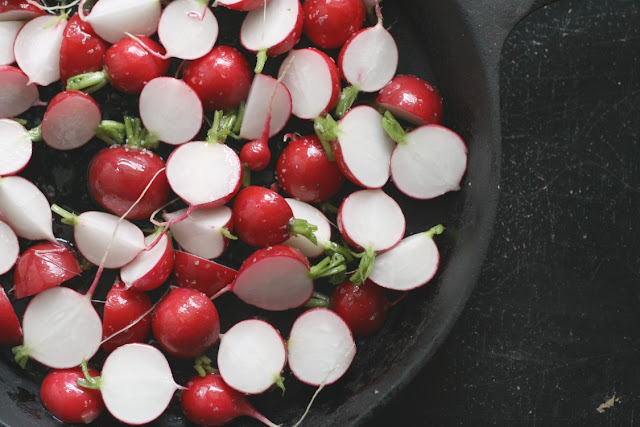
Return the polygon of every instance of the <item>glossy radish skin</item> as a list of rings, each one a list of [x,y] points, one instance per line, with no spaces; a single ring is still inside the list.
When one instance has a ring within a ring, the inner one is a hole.
[[[25,73],[16,67],[5,65],[0,65],[0,85],[3,89],[0,95],[0,118],[9,118],[17,116],[28,110],[37,100],[39,95],[37,86],[33,83],[29,83],[29,79]]]
[[[139,253],[134,260],[122,267],[120,271],[120,276],[122,281],[127,289],[134,289],[140,291],[149,291],[160,287],[168,278],[171,274],[174,263],[174,249],[167,235],[162,235],[159,242],[149,250],[144,250]],[[161,233],[157,232],[145,237],[145,245],[150,248]]]
[[[272,77],[261,74],[256,74],[253,81],[247,100],[240,132],[240,136],[245,139],[252,140],[260,139],[263,135],[266,123],[269,119],[269,128],[268,137],[270,138],[275,135],[283,129],[287,123],[290,117],[292,109],[291,95],[287,88]],[[271,113],[269,111],[271,104]]]
[[[260,171],[265,169],[271,161],[271,152],[268,146],[268,143],[261,139],[245,143],[241,149],[240,158],[250,171]]]
[[[268,56],[276,56],[289,51],[298,43],[302,34],[303,22],[303,10],[298,0],[269,0],[265,8],[252,10],[245,17],[240,30],[240,43],[248,50],[255,52],[266,50]]]
[[[88,185],[92,196],[101,206],[110,212],[119,216],[123,215],[136,201],[149,183],[153,180],[148,190],[126,218],[135,220],[149,218],[152,213],[166,202],[170,190],[165,171],[161,171],[165,166],[164,160],[158,155],[147,149],[124,146],[114,146],[101,150],[94,158],[89,169]]]
[[[89,424],[101,415],[105,407],[99,390],[84,388],[77,384],[77,380],[85,377],[80,367],[64,369],[59,369],[48,372],[40,387],[40,399],[47,410],[63,423],[78,423]],[[90,376],[98,376],[99,372],[92,368],[87,368]]]
[[[369,280],[358,286],[349,280],[347,280],[335,288],[331,296],[331,307],[347,324],[352,332],[356,336],[366,336],[374,334],[382,325],[385,321],[390,304],[388,299],[384,290]]]
[[[331,224],[324,214],[320,210],[309,204],[295,199],[287,198],[286,201],[291,208],[295,218],[303,219],[317,227],[317,231],[314,231],[318,244],[314,244],[305,237],[301,236],[293,236],[283,243],[300,250],[306,257],[313,258],[321,256],[324,252],[323,248],[331,239]]]
[[[23,336],[19,321],[14,309],[3,288],[0,285],[0,345],[4,345],[8,346],[21,344]]]
[[[21,171],[28,163],[31,158],[32,152],[32,141],[28,131],[22,125],[15,121],[7,119],[0,119],[0,153],[2,153],[2,157],[0,157],[0,176],[13,175]]]
[[[312,203],[327,200],[334,196],[342,187],[345,177],[336,163],[329,161],[318,137],[314,135],[303,136],[293,135],[288,144],[281,153],[276,163],[276,178],[279,185],[288,195],[302,201]]]
[[[126,36],[125,32],[137,35],[150,36],[156,32],[161,14],[161,6],[159,0],[139,0],[135,2],[128,0],[99,0],[93,7],[89,15],[84,18],[94,29],[97,34],[106,41],[113,44],[122,38]]]
[[[158,30],[158,38],[167,51],[167,56],[188,60],[196,59],[205,55],[213,48],[218,36],[218,22],[206,3],[198,0],[174,0],[165,7],[159,21]]]
[[[109,353],[121,345],[137,342],[145,342],[151,334],[151,315],[150,310],[152,306],[151,299],[146,293],[133,289],[126,289],[124,283],[116,282],[107,295],[105,302],[103,318],[103,339],[102,348]]]
[[[173,273],[175,284],[180,287],[197,290],[211,297],[234,281],[238,272],[235,270],[212,261],[201,258],[183,251],[175,251],[175,260]]]
[[[43,193],[32,183],[26,179],[18,176],[0,177],[0,211],[4,217],[4,221],[8,223],[18,236],[30,240],[47,240],[51,242],[57,242],[53,234],[51,213],[48,201]]]
[[[303,5],[304,15],[304,34],[311,40],[314,45],[324,49],[332,49],[341,47],[352,35],[362,27],[365,17],[365,8],[361,0],[306,0]]]
[[[64,31],[67,21],[55,15],[46,15],[34,19],[28,22],[18,34],[14,46],[14,52],[17,64],[20,68],[29,78],[29,83],[35,83],[41,86],[46,86],[60,79],[60,70],[59,66],[60,50]]]
[[[242,11],[249,11],[255,9],[264,7],[264,4],[269,0],[219,0],[217,3],[220,5],[233,10]]]
[[[235,107],[247,97],[251,86],[253,75],[246,58],[241,52],[230,46],[220,45],[214,47],[211,51],[201,58],[188,62],[183,71],[182,78],[198,95],[202,102],[205,111],[227,110]]]
[[[82,274],[82,269],[75,253],[69,246],[59,243],[42,242],[34,245],[23,252],[18,260],[14,273],[13,282],[15,295],[18,299],[33,295],[63,283]]]
[[[24,0],[4,0],[0,2],[0,22],[8,21],[29,20],[45,14],[46,12]]]
[[[81,20],[79,15],[76,14],[70,19],[65,28],[61,44],[59,65],[60,67],[60,75],[63,85],[66,85],[67,79],[80,74],[100,71],[103,67],[105,53],[107,49],[107,43],[96,34],[90,24]]]
[[[437,89],[428,82],[415,76],[409,75],[398,75],[391,80],[381,91],[376,98],[376,102],[379,106],[392,112],[395,117],[402,119],[418,126],[428,124],[441,124],[443,113],[443,108],[442,99]]]
[[[217,310],[209,298],[201,292],[192,289],[180,288],[175,288],[157,305],[153,313],[152,322],[153,335],[165,351],[174,356],[184,358],[192,358],[200,355],[217,341],[220,333],[220,324]]]
[[[17,236],[10,226],[4,222],[0,221],[0,275],[7,273],[14,265],[17,261],[20,249]]]
[[[15,60],[14,50],[13,48],[15,40],[20,29],[24,26],[25,22],[21,21],[0,21],[0,65],[11,65]]]
[[[102,116],[99,106],[91,96],[79,91],[65,91],[56,95],[49,104],[42,120],[41,132],[45,143],[56,150],[70,150],[81,147],[95,136],[95,131],[101,122]]]

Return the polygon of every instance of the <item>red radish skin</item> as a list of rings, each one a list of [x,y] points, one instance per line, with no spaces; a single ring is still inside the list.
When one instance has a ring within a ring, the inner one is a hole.
[[[89,15],[82,13],[85,0],[83,0],[79,6],[81,20],[82,19],[89,22],[99,36],[109,43],[115,43],[126,36],[127,32],[135,35],[150,36],[156,32],[161,14],[161,3],[157,0],[139,0],[135,2],[128,0],[100,0],[93,6]]]
[[[331,308],[338,313],[347,324],[352,332],[356,336],[366,336],[371,335],[378,331],[384,322],[386,318],[390,303],[384,290],[369,280],[366,280],[362,285],[357,286],[349,280],[347,280],[335,288],[331,296]]]
[[[0,118],[11,118],[19,115],[26,111],[38,100],[39,92],[37,86],[30,82],[26,74],[17,67],[6,65],[0,65],[0,87],[3,88],[0,97]]]
[[[174,356],[182,358],[191,358],[199,355],[209,348],[219,339],[220,327],[218,313],[214,305],[206,295],[196,290],[183,288],[175,288],[157,305],[153,313],[152,322],[153,335],[165,351]]]
[[[18,33],[25,23],[21,21],[0,21],[0,65],[9,65],[15,62],[15,56],[13,46]]]
[[[159,243],[149,250],[144,250],[138,254],[134,260],[121,268],[120,272],[121,278],[126,288],[139,291],[149,291],[157,288],[164,284],[171,274],[174,263],[174,249],[167,235],[162,235],[160,231],[145,237],[145,245],[150,248],[155,242],[157,238],[161,239]]]
[[[271,158],[271,152],[267,143],[261,139],[259,140],[251,141],[244,144],[241,150],[240,158],[247,166],[252,171],[260,171],[266,168],[270,162]]]
[[[47,13],[33,4],[29,4],[26,0],[2,0],[0,3],[0,21],[6,21],[29,20],[44,14]]]
[[[0,119],[0,135],[3,135],[0,139],[0,151],[3,155],[0,158],[0,176],[13,175],[19,173],[27,165],[31,158],[33,149],[32,144],[32,138],[27,130],[22,125],[15,121],[8,119]]]
[[[100,391],[81,387],[77,384],[77,380],[86,377],[79,366],[74,368],[54,370],[49,372],[42,382],[40,389],[40,399],[47,410],[62,422],[67,423],[89,424],[99,417],[105,409]],[[92,368],[87,368],[90,376],[98,376],[99,372]]]
[[[62,150],[70,150],[78,148],[85,144],[95,136],[95,131],[101,122],[102,116],[99,106],[91,96],[79,91],[66,91],[58,94],[51,100],[43,117],[41,130],[43,138],[46,144],[55,149]]]
[[[45,242],[36,244],[23,252],[18,261],[14,272],[13,283],[15,296],[19,299],[30,296],[59,285],[82,274],[82,269],[75,253],[69,246],[61,243],[56,244]]]
[[[268,0],[218,0],[217,4],[233,10],[242,11],[249,11],[255,9],[264,7]]]
[[[341,47],[347,40],[351,36],[362,27],[365,17],[365,7],[361,0],[306,0],[303,5],[304,13],[304,33],[311,41],[315,45],[323,49],[332,49]]]
[[[126,217],[133,220],[146,219],[166,202],[170,190],[165,171],[161,171],[165,166],[164,160],[158,155],[146,149],[124,146],[113,146],[102,150],[94,157],[89,170],[88,184],[91,194],[100,205],[111,213],[121,216],[134,204],[149,183],[153,180],[147,192]]]
[[[19,320],[11,303],[6,294],[4,288],[0,287],[0,345],[11,346],[21,344],[23,339],[22,329],[21,329]]]
[[[211,297],[234,281],[238,273],[236,270],[230,268],[209,260],[204,259],[182,251],[176,251],[173,273],[176,286],[197,290]]]
[[[376,103],[381,107],[390,111],[396,117],[418,126],[428,124],[441,124],[443,115],[443,106],[442,99],[437,89],[428,82],[415,76],[409,75],[398,75],[382,89],[376,99]]]
[[[105,302],[103,318],[103,340],[102,347],[105,351],[110,352],[122,345],[137,342],[145,342],[151,334],[151,311],[152,303],[150,297],[144,292],[132,289],[126,289],[122,282],[116,282],[107,295]]]
[[[221,45],[215,47],[207,54],[201,58],[191,61],[185,66],[182,76],[183,80],[197,93],[201,100],[205,111],[211,112],[217,110],[227,110],[235,107],[248,96],[253,76],[247,60],[241,52],[230,46]]]
[[[90,24],[81,20],[79,15],[75,14],[68,22],[63,34],[60,51],[60,76],[64,86],[69,78],[84,73],[101,71],[103,67],[105,53],[107,49],[107,43],[98,36],[93,30]]]
[[[17,261],[20,249],[18,239],[15,233],[7,223],[0,221],[0,275],[7,273],[14,265]]]
[[[290,117],[292,109],[292,102],[291,95],[286,86],[276,80],[272,77],[261,74],[257,74],[254,78],[247,100],[244,112],[240,133],[240,137],[249,140],[257,140],[263,138],[265,128],[268,124],[268,138],[272,137],[282,130],[286,125]]]
[[[47,240],[51,242],[57,242],[53,234],[51,213],[48,200],[42,192],[33,183],[22,177],[16,176],[0,177],[0,211],[3,215],[4,222],[8,223],[18,236],[30,240]],[[29,212],[29,215],[24,215],[24,212]]]

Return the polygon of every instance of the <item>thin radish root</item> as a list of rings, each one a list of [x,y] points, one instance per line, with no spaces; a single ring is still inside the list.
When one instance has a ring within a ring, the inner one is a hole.
[[[125,32],[124,34],[138,43],[146,52],[155,57],[159,59],[164,60],[171,58],[168,54],[164,55],[162,55],[152,49],[145,44],[141,39],[134,35],[128,32]]]

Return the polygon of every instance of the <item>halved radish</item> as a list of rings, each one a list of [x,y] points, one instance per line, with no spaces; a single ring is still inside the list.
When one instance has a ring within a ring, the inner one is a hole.
[[[17,261],[20,249],[17,236],[10,226],[4,222],[0,221],[0,275],[7,273],[14,265]]]
[[[269,122],[269,129],[268,138],[272,137],[283,129],[290,117],[292,109],[292,100],[290,92],[284,84],[280,83],[272,77],[261,74],[256,74],[253,81],[246,103],[240,133],[240,137],[250,140],[258,139],[262,136],[266,123]],[[268,112],[271,104],[271,113]]]
[[[160,230],[150,235],[146,236],[144,243],[148,247],[154,244],[155,240],[159,238],[159,242],[149,250],[143,250],[132,261],[121,268],[120,273],[120,277],[126,289],[134,289],[142,291],[147,291],[158,288],[165,282],[171,273],[174,262],[174,251],[170,241],[167,235],[162,235],[162,230]]]
[[[47,15],[38,17],[28,22],[19,32],[14,43],[14,52],[17,63],[20,68],[29,78],[29,83],[35,83],[42,86],[46,86],[60,79],[60,70],[59,66],[60,50],[64,31],[67,21],[63,16]]]
[[[171,145],[179,145],[191,140],[201,129],[203,118],[203,111],[202,104],[196,93],[184,81],[169,77],[159,77],[148,82],[141,92],[139,102],[140,117],[148,131],[154,134],[160,140]]]
[[[14,43],[18,33],[25,23],[24,21],[0,21],[0,65],[7,65],[11,64],[15,61],[14,48]]]
[[[259,8],[263,7],[268,0],[219,0],[215,3],[217,4],[233,10],[242,11],[248,11]]]
[[[12,305],[5,292],[4,288],[0,285],[0,345],[17,345],[21,343],[23,339],[22,329],[18,318]]]
[[[291,371],[300,381],[315,386],[328,385],[333,383],[343,376],[351,364],[356,354],[356,346],[352,335],[347,324],[334,311],[324,308],[316,308],[307,311],[298,317],[293,325],[287,342],[288,352],[288,364]]]
[[[319,257],[323,254],[325,246],[331,243],[331,226],[329,221],[321,211],[310,204],[296,200],[297,199],[285,198],[290,207],[295,218],[306,220],[307,222],[316,226],[317,230],[314,231],[318,244],[314,245],[310,240],[303,236],[297,235],[290,238],[283,243],[299,249],[305,256],[311,258]]]
[[[28,131],[20,124],[14,120],[4,119],[0,119],[0,176],[12,175],[21,171],[27,164],[31,158],[32,152],[32,140]]]
[[[8,21],[29,20],[45,14],[45,11],[38,7],[24,0],[4,0],[0,2],[0,22]]]
[[[440,224],[428,231],[412,235],[402,240],[398,245],[386,252],[377,256],[372,270],[369,279],[380,286],[390,289],[401,291],[405,291],[417,288],[429,282],[433,277],[438,269],[440,257],[438,249],[433,239],[433,235],[440,234],[445,230]]]
[[[271,325],[261,320],[255,319],[247,319],[236,324],[222,335],[218,352],[217,363],[220,374],[225,382],[234,389],[246,394],[258,394],[264,392],[275,384],[282,388],[284,379],[281,375],[286,363],[286,347],[283,339],[278,331]]]
[[[138,0],[133,2],[130,0],[99,0],[93,7],[89,15],[85,15],[83,11],[84,0],[79,7],[81,19],[85,20],[90,23],[94,30],[101,38],[110,43],[114,43],[126,36],[126,32],[137,35],[150,36],[156,32],[161,14],[161,6],[159,0]]]
[[[47,240],[56,243],[52,227],[52,219],[48,201],[43,193],[32,183],[23,177],[15,176],[0,177],[0,211],[3,215],[4,221],[8,223],[18,236],[31,240]]]
[[[218,36],[218,22],[206,3],[200,0],[174,0],[166,6],[162,13],[158,26],[158,36],[166,51],[166,56],[189,60],[197,59],[205,55],[213,48]]]
[[[60,150],[70,150],[80,147],[93,138],[102,118],[102,114],[98,105],[91,96],[79,91],[66,91],[58,94],[51,100],[43,117],[41,130],[43,139],[48,146]]]
[[[410,75],[398,75],[391,80],[381,91],[376,98],[376,103],[381,107],[388,110],[396,117],[400,118],[418,126],[428,124],[441,124],[443,113],[443,106],[442,99],[437,89],[428,82],[418,77]]]
[[[209,260],[204,259],[192,254],[181,251],[176,251],[173,271],[175,284],[180,287],[194,289],[199,291],[211,297],[234,281],[238,273],[236,270],[230,268]]]
[[[340,93],[340,77],[339,72],[333,60],[323,52],[312,48],[292,50],[282,64],[278,74],[283,84],[289,89],[292,99],[292,113],[296,116],[303,119],[313,119],[330,111],[337,104]]]
[[[173,237],[180,246],[186,251],[203,258],[208,259],[212,259],[217,258],[222,255],[228,244],[230,234],[233,230],[232,209],[226,206],[219,206],[221,207],[210,209],[200,209],[196,210],[189,215],[182,221],[171,224],[170,229]],[[170,221],[181,217],[187,213],[187,208],[175,212],[163,214],[165,220]]]
[[[26,111],[37,101],[39,94],[37,86],[30,82],[26,74],[18,68],[10,66],[0,66],[0,87],[2,87],[2,91],[0,91],[0,118],[10,118],[21,114]]]

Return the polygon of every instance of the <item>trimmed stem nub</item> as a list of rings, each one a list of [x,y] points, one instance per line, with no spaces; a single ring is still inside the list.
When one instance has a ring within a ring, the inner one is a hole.
[[[337,105],[335,109],[335,114],[338,119],[342,118],[355,102],[359,93],[359,89],[355,85],[351,85],[346,87],[341,91],[339,100]]]
[[[123,123],[112,120],[102,120],[100,124],[96,129],[95,133],[98,138],[110,145],[121,145],[125,143],[126,136],[125,127]]]
[[[442,224],[438,224],[425,233],[429,238],[433,238],[435,235],[439,235],[443,233],[445,229],[445,228]]]
[[[331,256],[327,256],[321,261],[310,269],[309,276],[313,281],[320,278],[331,277],[340,274],[346,270],[346,266],[345,257],[338,253],[336,253]]]
[[[400,144],[406,144],[406,132],[401,125],[393,115],[390,111],[385,111],[381,122],[384,129],[391,139]]]
[[[231,137],[238,140],[239,138],[235,131],[236,124],[238,120],[238,114],[231,113],[226,115],[222,110],[216,110],[214,113],[214,118],[212,126],[207,133],[207,142],[212,144],[217,143],[225,143],[227,138]]]
[[[216,369],[212,367],[212,360],[208,356],[203,354],[194,360],[194,368],[200,377],[204,377],[208,374],[218,373]]]
[[[14,359],[18,365],[24,369],[26,369],[26,365],[30,357],[29,353],[29,349],[23,345],[18,345],[20,346],[12,347],[12,351],[14,355]]]
[[[78,386],[88,389],[99,390],[101,384],[101,380],[100,376],[92,377],[89,372],[86,359],[83,360],[80,366],[85,378],[78,378],[76,382]]]
[[[62,217],[62,223],[73,226],[77,225],[79,221],[78,216],[70,212],[55,204],[51,205],[51,210],[55,213]]]
[[[267,55],[267,49],[263,49],[257,52],[257,58],[256,65],[254,69],[254,73],[258,74],[262,73],[265,63],[266,65]]]
[[[329,297],[323,294],[318,292],[314,292],[311,298],[305,305],[305,307],[310,308],[330,308],[331,305]]]
[[[284,377],[281,375],[277,375],[274,380],[274,385],[281,389],[282,391],[282,395],[284,396],[286,389],[285,385],[284,384]]]
[[[315,245],[317,245],[317,239],[314,233],[319,228],[314,225],[303,219],[298,218],[294,218],[290,223],[290,230],[293,235],[300,235],[305,237]]]
[[[331,115],[328,114],[324,117],[316,117],[314,120],[314,130],[321,142],[328,160],[330,161],[334,161],[335,157],[330,143],[338,138],[338,124]]]
[[[376,254],[372,248],[367,248],[362,254],[359,265],[358,269],[354,275],[350,279],[357,287],[364,283],[370,274],[373,268]]]
[[[32,142],[39,142],[43,141],[41,130],[41,125],[36,126],[38,127],[33,128],[28,131],[29,138],[30,138]]]
[[[126,137],[126,144],[130,147],[136,147],[148,149],[156,149],[159,145],[159,141],[156,136],[145,129],[142,125],[141,119],[137,117],[134,118],[129,116],[124,116],[124,122]]]
[[[80,74],[72,77],[67,80],[66,90],[78,90],[90,94],[102,88],[108,83],[108,79],[106,71],[102,70],[103,71],[92,72]]]

